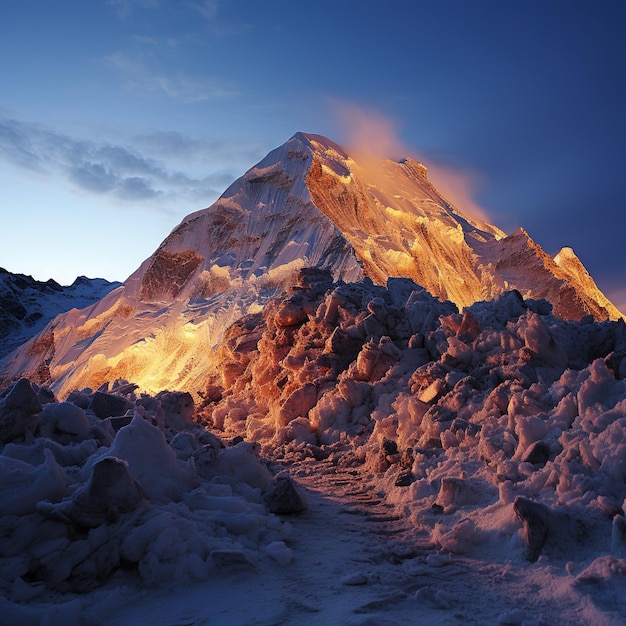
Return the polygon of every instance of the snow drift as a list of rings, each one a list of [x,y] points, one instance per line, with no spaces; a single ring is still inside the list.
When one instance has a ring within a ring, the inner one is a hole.
[[[283,559],[288,552],[283,541],[288,534],[285,524],[272,513],[273,503],[264,504],[264,496],[272,493],[274,479],[249,442],[229,446],[190,420],[193,407],[188,394],[163,392],[156,398],[134,396],[134,386],[115,387],[112,393],[84,391],[73,395],[68,402],[60,402],[24,378],[4,391],[0,400],[0,421],[3,425],[0,464],[1,533],[0,538],[0,583],[4,595],[16,601],[29,601],[49,591],[87,593],[110,579],[132,572],[143,584],[154,585],[168,581],[191,582],[208,578],[212,571],[238,567],[251,567],[269,545]]]

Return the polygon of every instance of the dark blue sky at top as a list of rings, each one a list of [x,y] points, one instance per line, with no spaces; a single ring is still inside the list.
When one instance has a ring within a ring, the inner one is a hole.
[[[626,303],[625,261],[622,252],[625,217],[626,2],[562,0],[505,1],[435,0],[360,2],[318,0],[314,2],[221,0],[168,2],[156,0],[66,1],[25,0],[4,6],[0,29],[0,166],[3,212],[30,215],[30,223],[49,228],[50,210],[88,226],[88,216],[106,225],[121,218],[134,233],[149,221],[155,228],[144,227],[146,243],[137,244],[127,235],[128,264],[117,271],[131,273],[185,214],[209,204],[237,176],[298,130],[323,134],[341,143],[348,135],[333,111],[336,103],[348,103],[392,121],[400,142],[424,156],[425,160],[470,172],[479,181],[474,197],[496,225],[508,232],[522,225],[549,254],[571,245],[599,284],[621,304]],[[0,263],[13,271],[25,271],[16,250]],[[37,193],[46,195],[47,215],[36,216]],[[15,210],[22,198],[30,204],[28,211]],[[77,265],[86,255],[67,261]]]

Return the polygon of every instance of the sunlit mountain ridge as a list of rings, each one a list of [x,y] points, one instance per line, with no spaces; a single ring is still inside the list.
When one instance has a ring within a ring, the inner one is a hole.
[[[188,215],[124,284],[90,307],[58,315],[42,332],[8,356],[1,369],[6,379],[22,375],[48,385],[61,397],[76,388],[95,387],[118,378],[128,379],[150,393],[166,389],[204,390],[208,375],[219,366],[214,352],[226,329],[246,314],[257,312],[273,296],[294,284],[297,272],[306,265],[331,271],[333,279],[349,282],[367,277],[382,285],[391,277],[409,277],[440,299],[453,301],[459,309],[516,288],[524,298],[549,299],[556,315],[571,320],[591,315],[596,319],[619,319],[621,314],[598,289],[573,252],[567,248],[554,258],[545,253],[522,228],[508,236],[496,227],[464,215],[461,207],[454,207],[429,181],[426,166],[411,159],[393,160],[367,158],[318,135],[298,133],[235,181],[211,207]]]

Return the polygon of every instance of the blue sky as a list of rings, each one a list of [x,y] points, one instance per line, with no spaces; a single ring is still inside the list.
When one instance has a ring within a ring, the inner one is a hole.
[[[426,163],[460,173],[465,193],[486,212],[491,222],[508,232],[521,225],[549,254],[571,245],[602,289],[625,311],[626,153],[626,2],[616,1],[493,0],[335,1],[151,0],[26,0],[3,3],[0,25],[0,203],[3,227],[0,231],[0,267],[67,284],[79,274],[123,280],[146,258],[186,214],[210,205],[233,180],[298,130],[322,134],[341,143],[355,138],[367,142],[372,127],[350,125],[358,113],[393,135],[392,148],[420,154]]]

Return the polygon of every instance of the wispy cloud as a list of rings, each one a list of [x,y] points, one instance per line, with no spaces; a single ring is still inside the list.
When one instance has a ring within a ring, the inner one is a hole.
[[[158,0],[106,0],[106,4],[114,7],[118,18],[124,21],[137,9],[153,9],[159,6]]]
[[[205,0],[202,2],[188,2],[186,5],[195,10],[208,22],[214,22],[218,19],[219,0]]]
[[[165,158],[154,158],[150,153],[166,157],[198,157],[208,145],[213,151],[211,157],[218,163],[220,156],[235,160],[236,152],[220,141],[202,141],[188,138],[178,133],[155,133],[136,137],[132,146],[75,137],[35,124],[0,116],[0,158],[19,167],[44,175],[61,177],[77,188],[95,194],[112,196],[130,203],[155,199],[214,200],[235,177],[222,167],[207,168],[211,173],[205,176],[195,176],[167,164]]]
[[[227,83],[216,77],[192,75],[177,71],[169,72],[153,67],[142,54],[132,53],[115,52],[105,58],[105,62],[117,71],[122,80],[125,87],[131,91],[147,93],[161,93],[184,103],[194,103],[208,100],[228,98],[235,96],[237,92],[233,85]]]
[[[139,134],[132,137],[132,144],[149,153],[166,159],[173,158],[189,159],[214,167],[218,162],[227,167],[239,167],[243,164],[250,165],[268,152],[274,146],[268,142],[258,141],[253,142],[231,139],[212,139],[204,137],[192,137],[176,131],[155,131]]]
[[[215,35],[222,36],[228,36],[237,34],[249,28],[249,24],[242,22],[234,22],[223,19],[220,14],[220,5],[222,4],[220,0],[204,0],[200,2],[188,1],[185,6],[194,11],[199,15],[208,31]]]

